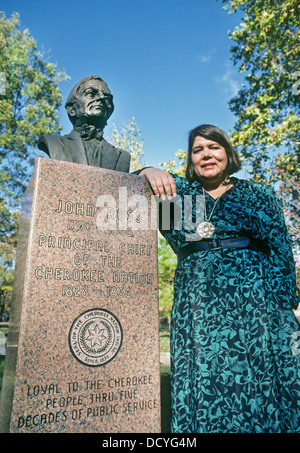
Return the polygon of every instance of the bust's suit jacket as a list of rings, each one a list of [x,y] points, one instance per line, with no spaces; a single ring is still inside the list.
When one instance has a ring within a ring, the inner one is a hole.
[[[38,148],[46,153],[52,159],[88,165],[88,163],[84,144],[79,132],[72,130],[70,134],[64,136],[48,135],[42,135],[38,141]],[[128,173],[130,168],[130,153],[124,150],[119,149],[108,143],[106,140],[102,139],[101,152],[101,165],[96,165],[100,167]]]

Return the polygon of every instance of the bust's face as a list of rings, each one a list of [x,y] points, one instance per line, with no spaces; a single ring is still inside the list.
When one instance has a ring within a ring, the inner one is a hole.
[[[86,117],[86,122],[97,125],[99,127],[104,127],[109,116],[109,113],[112,107],[112,96],[106,84],[97,79],[92,79],[85,82],[81,85],[77,94],[77,102],[69,109],[69,114],[78,118]]]

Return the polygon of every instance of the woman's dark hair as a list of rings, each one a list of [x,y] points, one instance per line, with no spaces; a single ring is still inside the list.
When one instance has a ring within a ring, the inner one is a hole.
[[[229,175],[238,171],[241,167],[241,163],[237,152],[231,143],[229,138],[225,132],[221,129],[213,125],[204,124],[196,127],[190,131],[189,135],[187,160],[186,175],[185,175],[187,180],[190,181],[197,179],[197,176],[194,171],[192,160],[192,150],[195,138],[198,136],[201,136],[209,140],[215,141],[220,145],[225,148],[228,160],[228,164],[225,172]]]

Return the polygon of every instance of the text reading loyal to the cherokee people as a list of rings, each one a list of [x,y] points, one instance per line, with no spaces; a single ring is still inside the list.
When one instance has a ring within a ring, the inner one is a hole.
[[[158,401],[149,397],[141,397],[140,392],[142,388],[151,388],[153,384],[153,379],[152,375],[142,375],[138,376],[112,377],[105,381],[104,379],[90,380],[86,380],[80,383],[76,381],[67,383],[64,389],[57,383],[27,385],[24,389],[30,401],[38,400],[39,412],[23,414],[18,418],[18,428],[34,428],[40,425],[49,425],[63,422],[69,419],[74,420],[84,419],[88,420],[96,417],[102,419],[107,416],[116,416],[138,412],[150,411],[158,407]]]

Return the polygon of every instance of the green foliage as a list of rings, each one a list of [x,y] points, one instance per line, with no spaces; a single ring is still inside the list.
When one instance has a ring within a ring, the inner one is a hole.
[[[19,221],[20,214],[19,211],[12,212],[8,210],[5,200],[0,198],[0,251],[1,259],[0,263],[6,268],[10,268],[13,266],[15,253],[14,251],[16,247]],[[1,266],[0,271],[1,273]]]
[[[167,242],[166,239],[159,235],[158,241],[158,256],[159,254],[158,263],[159,287],[159,304],[161,316],[166,316],[170,318],[173,301],[173,284],[175,272],[176,264],[176,256]]]
[[[120,131],[113,124],[112,130],[112,134],[111,143],[115,146],[121,149],[127,150],[131,155],[131,165],[130,170],[131,172],[136,171],[147,165],[142,163],[143,152],[143,148],[144,144],[141,138],[141,132],[136,122],[134,117],[126,122]]]
[[[173,301],[173,284],[177,259],[175,254],[165,239],[161,236],[159,236],[159,258],[158,262],[159,270],[159,299],[161,316],[166,316],[170,319]],[[160,163],[164,170],[178,175],[185,176],[186,160],[187,156],[185,151],[180,149],[175,154],[175,159],[169,160],[168,162]]]
[[[187,155],[186,151],[179,149],[175,154],[175,158],[163,163],[158,164],[163,167],[165,171],[177,174],[178,175],[184,176],[185,175],[186,165]]]
[[[287,222],[295,250],[300,243],[299,226],[300,219],[299,212],[300,141],[299,127],[300,121],[300,33],[299,29],[300,17],[300,5],[298,0],[222,0],[230,14],[240,10],[243,14],[243,21],[229,36],[235,43],[231,49],[233,62],[244,75],[244,82],[238,94],[229,103],[230,110],[238,117],[230,138],[239,151],[248,171],[255,180],[270,183],[282,181],[279,192],[285,211]]]
[[[38,51],[36,42],[30,35],[28,30],[21,28],[19,16],[16,12],[10,18],[6,18],[4,12],[0,12],[0,189],[1,193],[0,202],[0,317],[4,311],[9,311],[12,290],[13,274],[19,219],[19,213],[20,201],[32,170],[37,153],[36,146],[38,137],[45,133],[56,133],[60,131],[59,120],[59,109],[62,98],[58,85],[59,81],[68,79],[64,72],[57,70],[55,65],[44,59],[42,54]]]
[[[231,8],[230,13],[236,12],[239,8],[244,14],[243,21],[229,36],[236,43],[231,49],[234,64],[239,65],[239,71],[244,74],[244,84],[236,97],[231,100],[229,106],[238,119],[235,125],[232,140],[239,149],[247,164],[248,169],[253,175],[256,180],[271,180],[278,179],[280,175],[275,169],[295,175],[299,177],[300,173],[299,106],[300,92],[297,88],[300,80],[299,53],[300,44],[299,21],[299,0],[222,0],[226,5],[225,9]]]
[[[56,66],[43,58],[42,54],[37,49],[36,41],[30,36],[28,29],[22,29],[18,13],[14,13],[10,19],[6,18],[4,12],[0,12],[0,72],[1,76],[0,115],[0,154],[1,190],[5,190],[5,197],[10,196],[10,202],[18,202],[24,190],[36,156],[34,148],[40,135],[46,133],[57,133],[61,129],[59,125],[59,108],[61,104],[62,96],[57,85],[59,81],[68,79],[63,71],[57,71]]]
[[[0,198],[0,273],[0,323],[3,318],[3,314],[8,313],[10,309],[13,282],[14,278],[14,264],[17,241],[18,227],[20,214],[18,211],[12,212],[8,210],[5,200]]]
[[[12,293],[13,289],[14,273],[13,269],[8,270],[3,267],[0,267],[0,322],[4,320],[2,315],[5,315],[10,312],[10,309]]]
[[[293,242],[296,243],[300,241],[300,206],[299,202],[300,198],[300,181],[288,174],[285,175],[285,183],[280,185],[278,192],[282,202],[285,217],[290,236]]]

